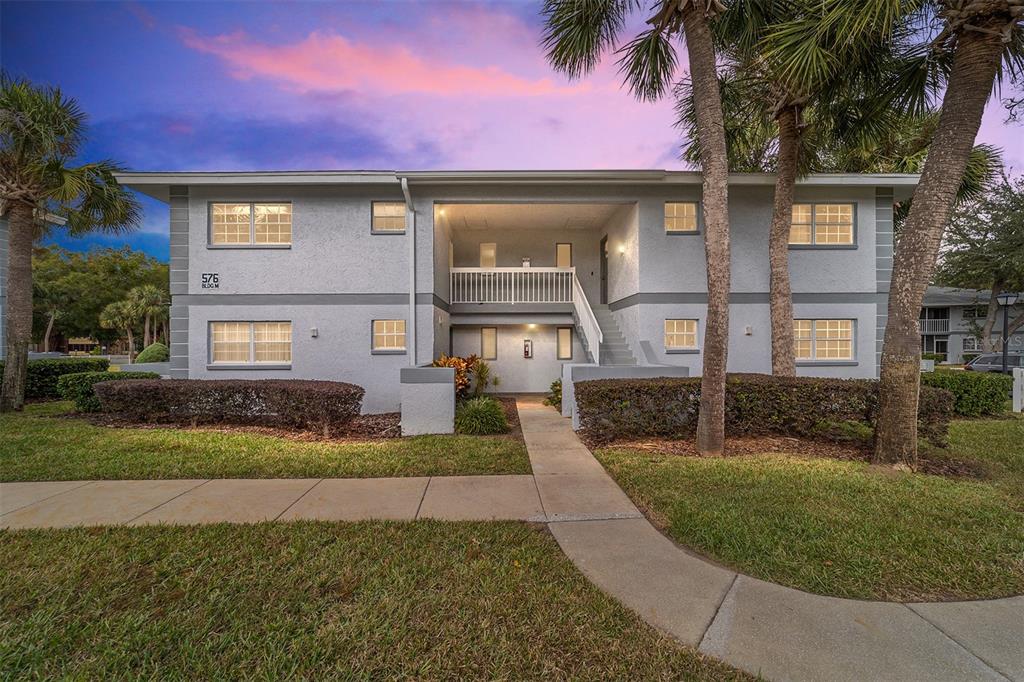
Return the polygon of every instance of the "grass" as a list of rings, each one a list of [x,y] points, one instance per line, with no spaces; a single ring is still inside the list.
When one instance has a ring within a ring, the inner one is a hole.
[[[409,523],[314,523],[94,529],[0,532],[0,679],[73,677],[81,679],[132,678],[175,679],[301,678],[388,679],[747,679],[744,675],[673,643],[591,585],[563,555],[544,528],[513,523],[453,523],[424,521]]]
[[[83,420],[63,418],[70,409],[70,403],[58,402],[29,405],[24,413],[0,415],[0,481],[84,480],[91,479],[367,477],[530,473],[529,459],[522,441],[511,437],[451,436],[429,436],[371,441],[338,443],[294,440],[274,436],[175,428],[127,429],[96,426]]]
[[[895,600],[928,600],[985,598],[1024,593],[1024,419],[956,421],[952,427],[950,455],[982,463],[990,475],[984,480],[954,479],[928,475],[895,472],[862,463],[781,455],[760,455],[714,458],[683,457],[615,447],[599,450],[596,455],[627,493],[680,543],[753,576],[816,593],[847,597]]]

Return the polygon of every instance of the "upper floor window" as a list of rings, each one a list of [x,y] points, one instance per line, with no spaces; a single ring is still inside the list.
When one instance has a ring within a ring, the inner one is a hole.
[[[987,318],[989,309],[987,305],[980,305],[976,306],[968,306],[963,308],[962,314],[962,318],[966,320],[976,320],[980,319],[983,320]]]
[[[794,245],[852,245],[854,241],[853,219],[854,209],[852,204],[794,204],[792,210],[792,219],[789,244]]]
[[[853,360],[853,321],[849,319],[795,319],[794,324],[794,336],[797,360]]]
[[[372,340],[371,351],[379,353],[386,353],[391,352],[400,353],[406,351],[406,321],[402,319],[379,319],[372,322]]]
[[[665,207],[664,224],[666,233],[694,233],[698,232],[697,202],[666,202]]]
[[[697,328],[697,319],[666,319],[664,325],[664,344],[666,350],[694,350],[698,349]]]
[[[292,241],[292,203],[261,203],[251,202],[249,203],[212,203],[210,210],[210,245],[237,246],[241,245],[272,246],[290,245]]]
[[[261,322],[210,322],[211,360],[212,364],[290,364],[292,349],[292,323],[287,321]]]
[[[406,206],[404,202],[398,201],[374,201],[372,205],[372,217],[371,232],[376,233],[405,233]]]

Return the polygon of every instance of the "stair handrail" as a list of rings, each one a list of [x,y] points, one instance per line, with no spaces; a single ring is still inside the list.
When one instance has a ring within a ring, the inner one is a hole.
[[[595,364],[600,364],[600,346],[603,340],[603,333],[579,280],[574,271],[573,276],[573,304],[579,328],[582,332],[589,351]]]

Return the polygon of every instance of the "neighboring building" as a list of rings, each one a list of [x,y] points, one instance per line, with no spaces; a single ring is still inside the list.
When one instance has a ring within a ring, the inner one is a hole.
[[[171,373],[178,378],[316,378],[347,381],[366,387],[365,410],[375,413],[399,408],[399,368],[427,364],[442,353],[479,354],[490,362],[504,392],[545,391],[565,363],[684,365],[695,375],[701,371],[707,295],[699,173],[655,171],[425,172],[200,172],[128,173],[118,176],[123,184],[169,203],[171,238]],[[892,260],[892,205],[909,196],[918,178],[906,175],[812,175],[797,182],[790,261],[800,375],[876,377]],[[770,372],[768,237],[774,177],[738,173],[730,178],[732,272],[729,371]]]
[[[922,352],[943,355],[946,363],[961,364],[972,356],[983,351],[977,333],[986,320],[991,292],[987,290],[977,290],[929,286],[925,294],[919,322],[922,342]],[[1010,335],[1009,350],[1015,352],[1024,352],[1024,331],[1019,330]],[[995,348],[1002,350],[1002,309],[991,332]],[[1024,312],[1024,303],[1019,303],[1010,310],[1010,320]]]

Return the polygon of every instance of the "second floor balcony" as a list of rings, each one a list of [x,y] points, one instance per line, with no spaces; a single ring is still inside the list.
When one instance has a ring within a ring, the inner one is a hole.
[[[948,334],[950,330],[950,319],[919,319],[920,333],[923,334]]]
[[[572,304],[578,296],[575,268],[533,267],[498,267],[494,268],[450,268],[450,295],[452,304]]]

